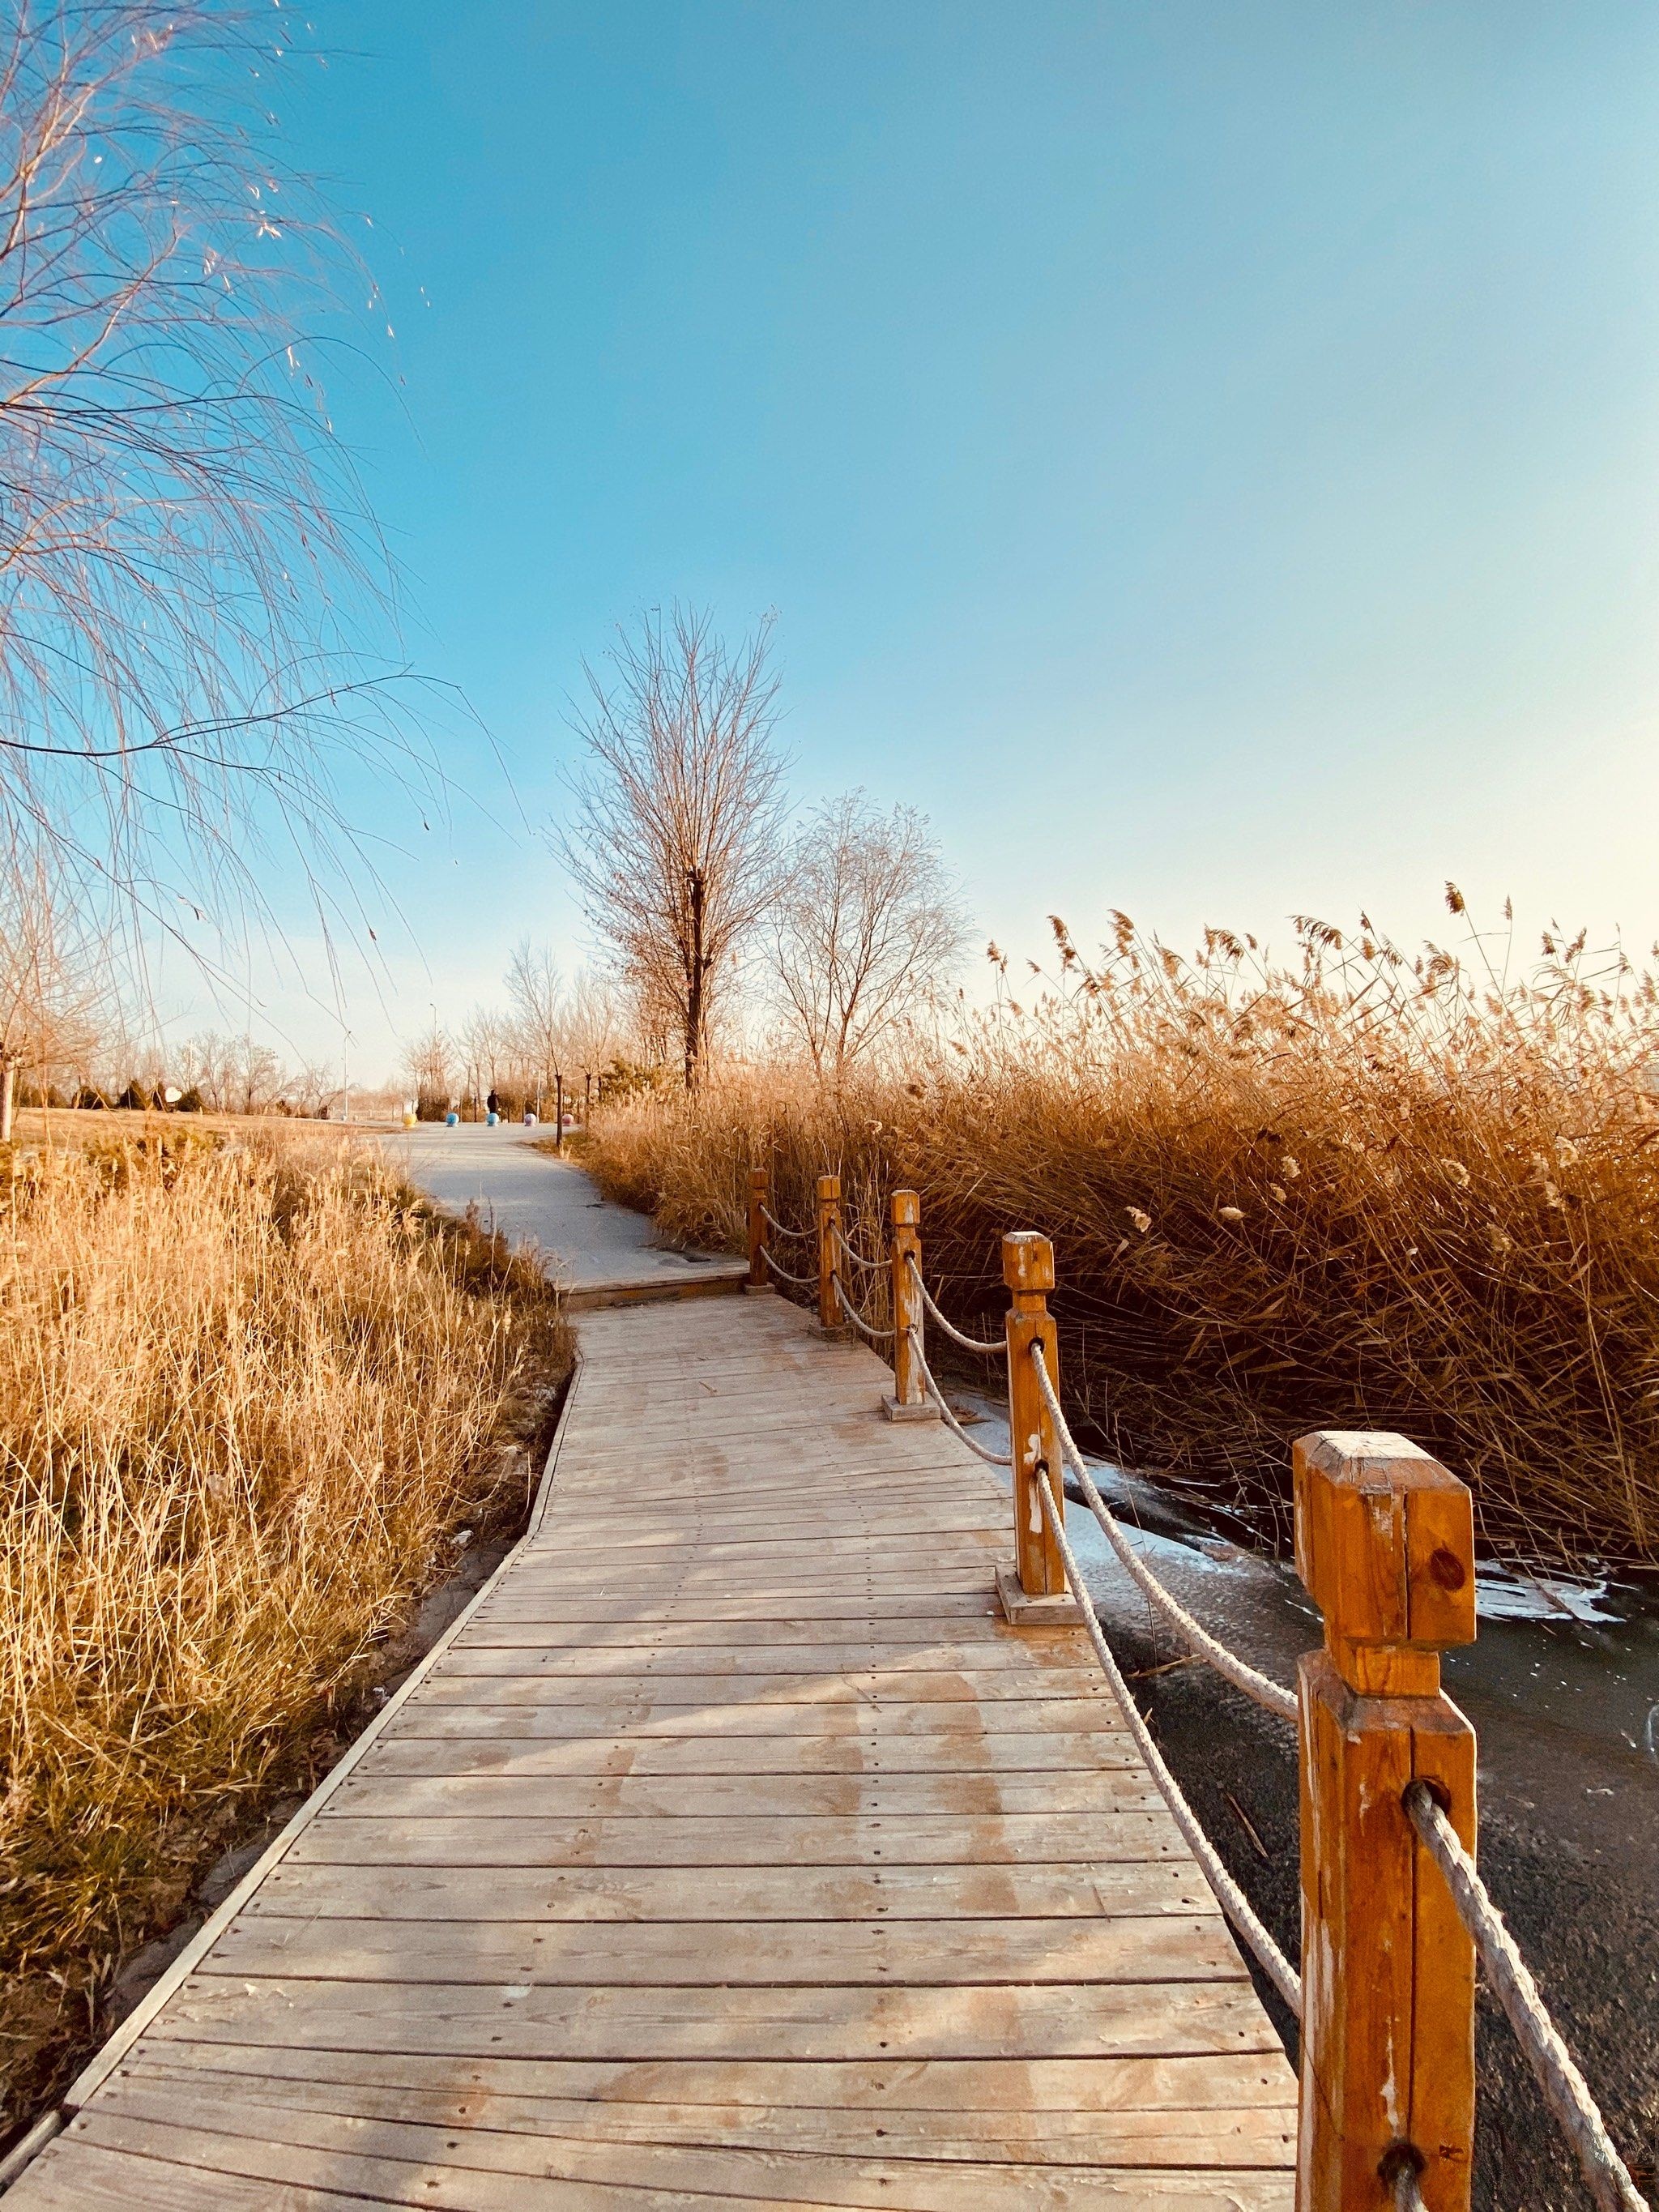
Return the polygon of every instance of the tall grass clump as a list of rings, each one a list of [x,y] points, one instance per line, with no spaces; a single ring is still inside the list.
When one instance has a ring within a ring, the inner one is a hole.
[[[837,1168],[866,1212],[902,1183],[921,1191],[928,1267],[962,1318],[988,1319],[1002,1308],[997,1239],[1009,1227],[1040,1227],[1055,1239],[1066,1392],[1097,1435],[1127,1463],[1151,1465],[1284,1539],[1289,1440],[1310,1427],[1399,1429],[1439,1454],[1474,1487],[1485,1541],[1538,1561],[1651,1567],[1659,1559],[1659,1006],[1653,975],[1551,936],[1524,975],[1510,974],[1508,939],[1407,957],[1365,922],[1352,937],[1304,919],[1288,964],[1218,929],[1187,960],[1119,920],[1114,943],[1090,961],[1056,922],[1058,967],[1017,988],[1000,958],[997,1003],[910,1052],[904,1071],[820,1089],[797,1075],[736,1071],[694,1097],[623,1101],[598,1118],[589,1156],[608,1189],[650,1208],[675,1233],[736,1244],[748,1165],[771,1163],[782,1208],[805,1220],[813,1176]]]
[[[371,1644],[403,1616],[459,1522],[514,1509],[499,1497],[503,1438],[531,1431],[565,1358],[558,1309],[537,1273],[508,1261],[488,1239],[436,1223],[378,1158],[315,1139],[257,1148],[195,1139],[21,1158],[0,1188],[0,1729],[7,1770],[0,1824],[0,2043],[12,2118],[96,2018],[100,1994],[120,1954],[169,1921],[245,1804],[280,1784],[301,1786],[359,1688]]]

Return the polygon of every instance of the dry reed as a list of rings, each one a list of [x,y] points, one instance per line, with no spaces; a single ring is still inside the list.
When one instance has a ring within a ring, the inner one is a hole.
[[[1055,1238],[1067,1395],[1100,1439],[1127,1464],[1151,1464],[1283,1542],[1289,1439],[1312,1426],[1399,1429],[1442,1455],[1475,1487],[1484,1540],[1526,1559],[1650,1567],[1659,1559],[1659,1115],[1653,1092],[1659,1024],[1653,977],[1555,939],[1520,981],[1507,977],[1508,942],[1405,957],[1365,923],[1352,940],[1311,920],[1299,923],[1300,960],[1286,969],[1222,931],[1187,962],[1120,920],[1115,943],[1091,964],[1056,923],[1060,968],[1016,997],[1002,963],[997,1004],[908,1054],[904,1076],[866,1077],[831,1091],[793,1075],[734,1071],[696,1097],[622,1101],[598,1116],[587,1155],[608,1190],[651,1209],[673,1233],[736,1246],[749,1164],[771,1163],[781,1213],[808,1219],[812,1176],[838,1168],[867,1218],[902,1184],[921,1191],[928,1269],[960,1319],[993,1322],[1002,1308],[996,1240],[1009,1227],[1040,1227]]]
[[[22,1159],[0,1190],[0,1736],[6,1755],[0,1921],[8,2120],[16,2116],[95,2023],[100,1993],[121,1954],[175,1916],[199,1870],[276,1785],[302,1786],[337,1747],[332,1731],[358,1695],[372,1650],[443,1560],[457,1523],[522,1510],[523,1481],[500,1496],[502,1439],[534,1428],[566,1357],[557,1307],[538,1276],[477,1233],[439,1224],[377,1158],[324,1140],[246,1143],[151,1139]]]

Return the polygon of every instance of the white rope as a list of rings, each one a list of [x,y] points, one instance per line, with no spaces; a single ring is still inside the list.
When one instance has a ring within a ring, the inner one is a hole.
[[[763,1220],[780,1235],[801,1241],[810,1241],[816,1232],[811,1229],[795,1229],[787,1226],[777,1218],[763,1202],[760,1210]]]
[[[913,1324],[907,1332],[913,1355],[926,1388],[936,1404],[947,1425],[969,1449],[989,1465],[1004,1468],[1012,1468],[1012,1458],[992,1452],[969,1435],[948,1404],[932,1374],[922,1351],[920,1331]]]
[[[873,1342],[890,1340],[896,1336],[894,1328],[878,1328],[867,1322],[848,1299],[837,1275],[832,1278],[836,1297],[844,1314],[865,1336]]]
[[[761,1256],[772,1273],[784,1281],[799,1287],[816,1289],[817,1279],[814,1276],[811,1277],[799,1276],[791,1273],[781,1267],[765,1246],[761,1247]]]
[[[882,1259],[868,1260],[860,1254],[848,1240],[838,1224],[835,1229],[835,1237],[843,1254],[857,1266],[867,1273],[881,1273],[887,1263]]]
[[[1006,1340],[981,1340],[968,1336],[956,1328],[942,1312],[928,1290],[913,1255],[906,1254],[906,1261],[913,1280],[928,1313],[948,1338],[963,1348],[988,1356],[1001,1353],[1006,1350]]]
[[[1425,1782],[1413,1781],[1404,1791],[1403,1803],[1413,1827],[1445,1879],[1460,1917],[1475,1943],[1483,1968],[1538,2080],[1549,2108],[1572,2146],[1587,2186],[1600,2212],[1646,2212],[1646,2203],[1613,2142],[1589,2087],[1551,2020],[1536,1984],[1462,1842]]]
[[[1407,2146],[1401,2145],[1385,2155],[1380,2171],[1389,2187],[1395,2212],[1426,2212],[1419,2182],[1420,2165],[1416,2162],[1417,2154]]]
[[[1297,1696],[1255,1669],[1213,1637],[1173,1597],[1133,1547],[1100,1494],[1087,1464],[1071,1434],[1048,1370],[1040,1341],[1030,1346],[1039,1387],[1064,1454],[1079,1480],[1088,1504],[1122,1565],[1146,1595],[1159,1607],[1192,1649],[1231,1684],[1269,1712],[1294,1724],[1299,1717]]]
[[[1111,1652],[1064,1528],[1063,1512],[1057,1507],[1047,1470],[1040,1467],[1036,1476],[1040,1495],[1089,1636],[1136,1744],[1172,1816],[1228,1919],[1251,1948],[1283,2000],[1299,2021],[1302,2014],[1302,1982],[1218,1857],[1164,1759]]]

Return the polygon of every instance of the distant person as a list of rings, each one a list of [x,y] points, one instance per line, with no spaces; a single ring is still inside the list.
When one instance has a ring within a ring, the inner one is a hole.
[[[487,1126],[494,1127],[499,1124],[500,1103],[497,1091],[492,1086],[488,1094],[486,1101],[487,1113]]]

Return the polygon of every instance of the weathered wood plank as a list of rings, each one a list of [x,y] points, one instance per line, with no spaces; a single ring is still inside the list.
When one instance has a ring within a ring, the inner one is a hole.
[[[624,1732],[570,1739],[433,1739],[398,1734],[385,1741],[362,1765],[373,1776],[605,1775],[646,1777],[824,1775],[1013,1777],[1054,1771],[1085,1782],[1099,1768],[1144,1772],[1126,1728],[1104,1727],[1069,1736],[1051,1733],[959,1729],[908,1736],[871,1730],[839,1735],[646,1737]]]
[[[443,1738],[581,1739],[611,1736],[623,1729],[631,1742],[700,1739],[810,1738],[880,1744],[911,1737],[950,1744],[1005,1732],[1085,1737],[1115,1724],[1115,1706],[1110,1700],[1033,1697],[1001,1706],[990,1720],[971,1699],[911,1703],[902,1699],[848,1698],[836,1701],[757,1703],[750,1693],[743,1704],[669,1702],[659,1692],[596,1703],[588,1694],[568,1702],[561,1692],[504,1701],[496,1684],[489,1704],[424,1697],[405,1711],[386,1741]]]
[[[108,2108],[75,2124],[93,2147],[131,2150],[139,2165],[159,2160],[260,2181],[295,2204],[294,2191],[325,2190],[330,2206],[346,2203],[338,2188],[374,2203],[438,2205],[448,2212],[547,2212],[550,2183],[562,2212],[707,2212],[711,2202],[738,2203],[761,2212],[848,2212],[848,2208],[902,2207],[902,2212],[958,2212],[963,2188],[991,2212],[1083,2212],[1150,2202],[1211,2212],[1263,2212],[1286,2203],[1281,2177],[1247,2172],[1214,2175],[1096,2172],[1051,2178],[1047,2169],[814,2158],[786,2153],[653,2145],[646,2183],[636,2148],[547,2135],[530,2144],[514,2135],[476,2130],[456,2136],[404,2123],[230,2105],[212,2113],[219,2126],[181,2125],[163,2099],[146,2108],[139,2091],[112,2095]]]
[[[443,1919],[475,1928],[495,1919],[668,1921],[677,1919],[762,1922],[889,1917],[957,1921],[1025,1916],[1041,1919],[1091,1918],[1097,1915],[1212,1914],[1219,1908],[1192,1865],[1173,1856],[1164,1860],[1017,1867],[712,1867],[688,1882],[680,1869],[550,1868],[495,1869],[484,1893],[470,1868],[284,1863],[270,1874],[246,1913],[334,1917]]]
[[[935,1989],[792,1986],[730,1989],[714,2006],[706,1989],[541,1986],[523,1983],[446,1989],[391,1981],[372,1985],[272,1976],[197,1974],[183,1988],[150,2029],[151,2039],[259,2040],[293,2048],[389,2050],[502,2057],[650,2061],[676,2058],[735,2060],[912,2058],[1045,2058],[1277,2051],[1279,2042],[1245,1979],[1091,1987],[956,1985],[945,2002]]]
[[[865,1668],[838,1672],[813,1668],[777,1673],[714,1674],[684,1668],[614,1672],[550,1663],[544,1666],[462,1666],[459,1650],[425,1689],[422,1703],[472,1703],[479,1699],[533,1705],[566,1696],[589,1700],[599,1695],[619,1701],[719,1707],[729,1703],[896,1704],[960,1703],[969,1705],[1061,1696],[1097,1709],[1111,1705],[1110,1693],[1099,1676],[1054,1668],[1042,1675],[1023,1669],[964,1668],[938,1673]]]
[[[1163,1809],[1082,1815],[691,1818],[665,1815],[577,1821],[471,1819],[463,1816],[362,1819],[329,1810],[297,1841],[289,1856],[307,1863],[428,1864],[480,1868],[566,1865],[659,1866],[873,1864],[886,1860],[906,1864],[1073,1863],[1097,1859],[1180,1857],[1185,1848],[1169,1814]]]
[[[244,1915],[204,1964],[203,1972],[367,1982],[421,1982],[445,1987],[514,1984],[727,1988],[781,1984],[953,1989],[963,1981],[983,1984],[1064,1983],[1080,1988],[1105,1984],[1242,1980],[1244,1968],[1218,1917],[986,1920],[963,1926],[944,1944],[937,1923],[871,1919],[753,1925],[740,1908],[732,1922],[581,1923],[402,1921]]]
[[[764,1675],[830,1674],[859,1680],[877,1673],[902,1692],[905,1686],[893,1678],[915,1673],[1000,1677],[1000,1694],[1085,1693],[1109,1701],[1072,1648],[1023,1650],[991,1638],[975,1644],[873,1646],[867,1643],[805,1644],[783,1640],[687,1650],[672,1644],[646,1644],[612,1646],[501,1644],[469,1635],[456,1644],[445,1674],[455,1683],[474,1675],[641,1680],[687,1675],[706,1680]]]
[[[658,2103],[766,2112],[830,2109],[879,2117],[898,2111],[954,2115],[965,2127],[977,2120],[1006,2135],[1018,2118],[1141,2112],[1190,2114],[1245,2107],[1295,2109],[1295,2084],[1276,2057],[1216,2054],[1026,2060],[865,2060],[832,2062],[585,2062],[371,2051],[332,2051],[174,2039],[144,2046],[129,2063],[133,2069],[236,2075],[278,2082],[379,2086],[467,2099],[485,2096],[515,2104],[548,2096],[601,2107]]]
[[[1121,1766],[1006,1776],[988,1773],[703,1776],[483,1774],[410,1776],[359,1769],[336,1796],[332,1817],[420,1820],[440,1817],[516,1821],[714,1818],[726,1821],[819,1816],[857,1820],[943,1815],[979,1819],[1005,1815],[1042,1818],[1152,1810],[1163,1802],[1146,1772]]]
[[[737,2100],[637,2101],[587,2088],[562,2097],[539,2087],[513,2095],[473,2086],[382,2086],[336,2072],[337,2054],[316,2054],[331,2064],[328,2078],[276,2076],[260,2054],[243,2051],[243,2078],[216,2085],[264,2103],[320,2112],[522,2134],[580,2136],[620,2143],[709,2144],[866,2158],[874,2146],[878,2116],[882,2156],[1110,2167],[1282,2166],[1294,2129],[1294,2106],[1254,2101],[1186,2112],[1176,2127],[1168,2106],[1055,2111],[978,2107],[966,2100],[954,2106],[861,2106],[844,2077],[852,2067],[771,2069],[774,2074],[812,2072],[819,2084],[816,2099],[758,2103],[746,2093],[753,2069],[667,2068],[648,2069],[658,2077],[724,2075],[733,2081]],[[198,2099],[216,2084],[215,2075],[197,2063],[170,2067],[150,2056],[127,2076],[143,2088]],[[1118,2069],[1191,2066],[1192,2061],[1093,2061]],[[554,2065],[538,2073],[598,2075],[604,2069]],[[1206,2082],[1230,2062],[1204,2060]],[[1028,2072],[1012,2062],[1004,2071]]]

